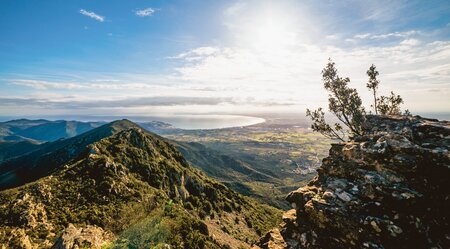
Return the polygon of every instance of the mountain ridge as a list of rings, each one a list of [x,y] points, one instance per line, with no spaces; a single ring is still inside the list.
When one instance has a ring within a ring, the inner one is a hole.
[[[91,143],[114,134],[124,129],[135,127],[140,128],[137,124],[125,119],[106,124],[81,134],[77,136],[61,140],[46,143],[41,145],[37,149],[26,154],[0,163],[0,179],[4,179],[0,183],[0,190],[12,187],[35,180],[50,173],[66,162],[77,157],[84,149],[84,147]]]
[[[188,164],[175,147],[162,138],[146,131],[128,121],[119,121],[108,127],[121,129],[119,132],[86,145],[75,159],[59,167],[49,175],[27,184],[0,192],[0,222],[5,225],[0,231],[0,242],[13,247],[22,247],[39,245],[46,248],[62,244],[83,246],[76,241],[84,240],[83,245],[111,246],[115,249],[145,243],[157,246],[171,244],[173,248],[220,248],[227,243],[234,248],[241,246],[248,248],[261,234],[269,229],[269,224],[276,224],[280,213],[276,209],[263,205],[240,195],[208,177]],[[151,229],[145,234],[149,236],[155,232],[161,236],[147,238],[140,242],[132,239],[141,230],[133,227]],[[89,231],[105,237],[103,242],[88,241],[85,235]],[[156,232],[148,224],[157,224],[162,228]]]

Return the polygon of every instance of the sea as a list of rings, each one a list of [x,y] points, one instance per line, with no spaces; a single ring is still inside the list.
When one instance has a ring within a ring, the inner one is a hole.
[[[210,114],[205,114],[199,115],[195,114],[189,115],[184,114],[180,115],[173,114],[175,115],[168,115],[136,116],[129,116],[125,115],[117,116],[95,116],[91,115],[87,116],[66,116],[62,115],[54,116],[28,116],[24,117],[0,116],[0,122],[16,119],[26,118],[27,119],[65,120],[90,121],[110,122],[115,120],[124,119],[128,119],[135,122],[143,122],[158,121],[170,124],[176,128],[185,129],[216,129],[247,126],[265,122],[264,118],[250,116],[240,115]]]
[[[169,115],[160,115],[138,116],[117,115],[103,116],[85,115],[87,116],[66,116],[62,115],[54,116],[28,116],[24,117],[14,116],[0,116],[0,122],[23,118],[32,119],[63,120],[90,121],[101,121],[108,122],[125,118],[135,122],[142,122],[159,121],[170,124],[176,128],[185,129],[216,129],[247,126],[262,123],[266,121],[264,118],[244,115],[212,114],[173,114]],[[430,113],[432,112],[424,113],[413,113],[413,115],[418,115],[425,118],[429,118],[450,121],[450,112],[438,112]],[[297,113],[296,117],[305,116]],[[269,117],[272,115],[265,115],[265,117]]]

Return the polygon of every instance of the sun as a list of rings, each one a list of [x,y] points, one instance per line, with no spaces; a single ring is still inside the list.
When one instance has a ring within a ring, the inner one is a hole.
[[[253,47],[259,50],[270,51],[278,50],[283,47],[286,43],[289,36],[289,32],[284,24],[275,18],[272,18],[268,20],[262,20],[265,21],[260,27],[255,28],[254,34],[249,34],[253,36]]]
[[[296,32],[295,17],[291,15],[289,11],[283,9],[279,6],[272,6],[264,6],[250,13],[247,13],[239,18],[238,25],[240,29],[235,29],[236,33],[237,39],[241,44],[238,44],[257,51],[261,53],[269,53],[278,52],[294,44],[295,39],[297,39],[298,33]]]

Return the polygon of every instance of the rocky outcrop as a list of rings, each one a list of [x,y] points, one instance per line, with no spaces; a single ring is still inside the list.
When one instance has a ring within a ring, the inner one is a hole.
[[[88,248],[102,248],[102,246],[106,245],[113,236],[111,233],[105,231],[101,228],[96,226],[89,225],[84,228],[76,228],[73,224],[69,224],[63,233],[58,239],[52,249],[65,249]]]
[[[294,209],[289,211],[284,215],[282,224],[261,239],[258,246],[265,248],[450,248],[450,228],[449,224],[450,214],[450,122],[426,119],[415,116],[368,116],[365,126],[365,135],[356,137],[352,141],[332,145],[329,155],[318,170],[318,176],[306,186],[290,193],[287,198]]]

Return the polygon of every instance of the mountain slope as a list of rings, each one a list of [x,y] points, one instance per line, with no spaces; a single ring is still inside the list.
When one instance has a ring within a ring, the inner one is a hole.
[[[29,153],[39,148],[40,144],[35,142],[29,141],[0,141],[0,163],[3,161],[25,154]]]
[[[259,247],[276,249],[283,248],[450,248],[450,193],[449,189],[450,169],[450,122],[426,119],[415,116],[367,116],[365,127],[365,135],[356,137],[353,141],[337,144],[333,144],[328,157],[324,158],[317,177],[306,186],[290,193],[287,198],[294,208],[283,215],[283,223],[264,237],[259,243]]]
[[[61,139],[69,138],[83,133],[99,126],[103,123],[99,122],[91,122],[69,121],[62,120],[52,121],[42,119],[38,120],[19,119],[0,123],[0,140],[15,140],[19,141],[27,139],[46,142],[49,141],[54,141]]]
[[[271,183],[279,185],[283,185],[281,181],[271,175],[256,170],[250,165],[242,161],[221,153],[202,144],[195,142],[189,142],[173,141],[173,143],[186,159],[188,161],[195,167],[203,171],[209,176],[220,181],[232,189],[247,196],[250,196],[270,205],[282,208],[289,208],[288,204],[284,199],[278,200],[262,195],[255,190],[252,183],[259,182],[266,184]]]
[[[39,145],[28,138],[24,141],[20,142],[0,142],[0,189],[10,188],[39,178],[48,174],[64,163],[77,156],[80,152],[73,149],[67,151],[67,148],[74,148],[78,147],[80,137],[60,141],[56,141]],[[261,191],[256,191],[252,183],[259,182],[263,184],[270,183],[281,185],[281,181],[268,174],[256,170],[247,163],[224,154],[209,148],[199,143],[191,142],[180,142],[172,141],[183,155],[191,164],[205,172],[210,176],[216,179],[242,194],[256,198],[266,203],[279,207],[288,208],[287,202],[283,199],[275,200],[261,194]],[[33,130],[41,130],[43,134],[51,133],[52,127],[47,120],[24,120],[4,122],[12,129]],[[174,133],[178,130],[169,124],[156,121],[139,123],[140,126],[149,131],[163,134],[169,131]],[[83,146],[95,141],[98,137],[90,137],[92,133],[97,134],[106,134],[100,137],[110,136],[112,132],[100,132],[105,126],[85,135],[82,133]],[[5,160],[9,159],[12,161],[1,163],[2,156]],[[18,158],[14,158],[25,154],[32,152],[30,155]],[[63,150],[54,151],[59,148]],[[67,120],[63,123],[69,123]]]
[[[21,187],[0,192],[0,242],[12,247],[28,245],[39,245],[43,247],[80,244],[88,247],[105,245],[108,240],[111,248],[137,248],[170,245],[174,248],[223,248],[225,244],[237,249],[240,246],[249,247],[251,242],[276,223],[279,214],[277,210],[243,197],[190,166],[179,152],[162,138],[144,131],[136,126],[116,132],[109,136],[84,146],[82,152],[73,160],[64,167],[58,167],[53,174]],[[133,123],[126,121],[121,121],[107,127],[118,128],[129,127]],[[98,234],[102,241],[92,241],[87,238],[90,233]],[[93,134],[84,138],[91,138]]]
[[[41,145],[35,150],[29,153],[19,157],[11,159],[0,164],[0,190],[17,186],[40,178],[47,175],[75,158],[83,151],[86,146],[103,138],[107,137],[125,129],[128,129],[133,127],[138,128],[139,126],[127,120],[120,120],[99,127],[72,138],[50,142]]]

